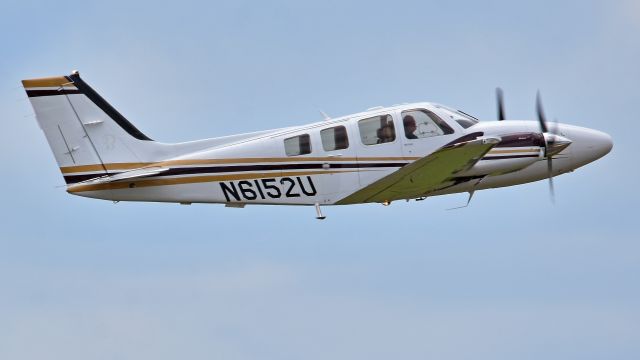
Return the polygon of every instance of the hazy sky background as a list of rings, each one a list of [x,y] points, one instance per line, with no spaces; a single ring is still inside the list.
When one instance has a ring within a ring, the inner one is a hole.
[[[638,215],[638,145],[640,92],[640,1],[441,1],[204,2],[183,1],[172,3],[117,1],[88,2],[4,0],[0,5],[0,120],[4,126],[0,148],[2,202],[0,211],[0,359],[640,359],[640,253]],[[557,205],[550,204],[546,182],[479,192],[468,209],[444,211],[465,202],[465,194],[416,202],[326,208],[327,221],[317,221],[312,207],[250,207],[231,210],[218,205],[112,203],[67,195],[54,160],[18,80],[25,78],[68,74],[78,68],[84,79],[151,138],[171,142],[301,124],[321,120],[319,109],[336,116],[400,102],[433,101],[457,107],[488,121],[496,118],[494,87],[503,86],[508,118],[533,119],[535,91],[541,89],[548,118],[605,131],[615,139],[610,155],[573,173],[556,178]]]

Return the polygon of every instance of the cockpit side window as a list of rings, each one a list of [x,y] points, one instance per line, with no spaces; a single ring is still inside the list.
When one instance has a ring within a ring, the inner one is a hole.
[[[402,116],[405,135],[406,139],[415,139],[452,134],[455,132],[447,123],[432,112],[424,109],[402,111]]]
[[[311,153],[311,145],[309,133],[297,136],[288,138],[284,140],[284,144],[286,156],[290,156],[303,155]]]
[[[373,145],[394,142],[396,138],[393,120],[391,115],[382,115],[364,119],[359,121],[358,124],[361,140],[364,145]]]
[[[331,151],[336,150],[345,149],[349,147],[349,142],[346,128],[343,126],[337,126],[321,130],[320,132],[323,148],[326,151]]]
[[[461,126],[466,129],[478,123],[468,119],[455,119],[456,122]]]
[[[434,105],[438,108],[447,113],[449,118],[456,121],[459,125],[466,129],[478,123],[478,119],[471,115],[461,110],[452,109],[442,105]]]

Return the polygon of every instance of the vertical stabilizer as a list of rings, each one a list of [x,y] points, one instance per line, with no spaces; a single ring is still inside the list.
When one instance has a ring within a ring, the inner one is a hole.
[[[154,142],[140,131],[81,79],[75,71],[72,75],[25,80],[22,82],[36,115],[37,120],[46,137],[48,142],[67,183],[72,183],[107,174],[115,171],[140,167],[154,149]]]

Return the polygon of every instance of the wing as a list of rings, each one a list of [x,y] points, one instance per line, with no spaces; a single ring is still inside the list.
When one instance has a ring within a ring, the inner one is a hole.
[[[444,185],[446,181],[459,172],[467,170],[472,167],[502,139],[498,137],[483,137],[474,140],[448,145],[412,163],[340,200],[336,204],[340,205],[370,202],[382,202],[419,197],[426,193],[437,189]]]

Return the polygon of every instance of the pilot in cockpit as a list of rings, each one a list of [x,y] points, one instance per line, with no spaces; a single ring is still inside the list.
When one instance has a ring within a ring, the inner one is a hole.
[[[413,116],[409,115],[405,115],[403,119],[403,124],[405,132],[405,135],[407,139],[415,139],[419,138],[413,133],[417,130],[416,122]]]

